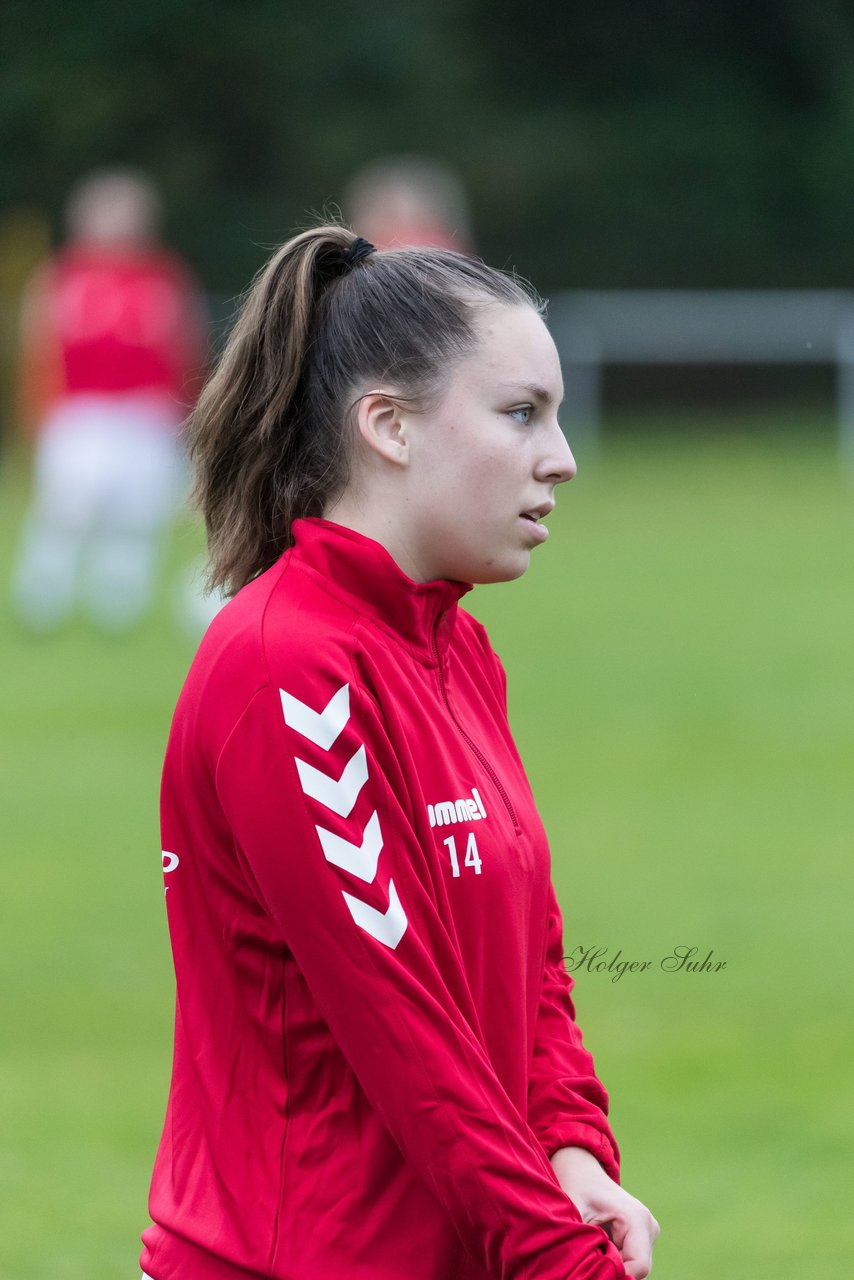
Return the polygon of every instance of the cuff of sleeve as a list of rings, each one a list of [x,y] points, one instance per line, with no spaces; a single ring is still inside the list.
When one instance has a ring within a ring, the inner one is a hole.
[[[541,1144],[549,1158],[559,1149],[572,1146],[581,1147],[591,1152],[603,1166],[607,1174],[616,1182],[620,1181],[619,1150],[615,1141],[594,1127],[577,1121],[570,1121],[562,1123],[558,1121],[549,1127],[546,1133],[538,1136]]]

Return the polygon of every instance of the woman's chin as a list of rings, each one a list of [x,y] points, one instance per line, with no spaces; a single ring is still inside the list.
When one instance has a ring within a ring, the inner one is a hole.
[[[465,580],[477,584],[485,585],[515,580],[523,575],[528,569],[530,562],[530,550],[518,550],[503,556],[493,558],[473,567],[470,575]]]

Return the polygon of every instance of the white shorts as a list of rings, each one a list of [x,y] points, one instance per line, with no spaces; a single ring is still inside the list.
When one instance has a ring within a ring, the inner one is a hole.
[[[37,503],[43,511],[63,525],[78,528],[100,525],[151,531],[161,526],[174,512],[184,486],[185,469],[177,437],[180,415],[176,406],[164,397],[144,394],[110,395],[78,395],[68,397],[53,410],[44,424],[37,447],[36,466]]]

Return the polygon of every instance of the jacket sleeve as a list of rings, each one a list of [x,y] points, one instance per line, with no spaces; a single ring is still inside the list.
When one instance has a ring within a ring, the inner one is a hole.
[[[477,1023],[456,946],[438,908],[435,865],[420,846],[407,813],[406,787],[375,701],[338,671],[313,662],[290,666],[290,689],[265,686],[256,692],[220,752],[216,768],[216,790],[245,872],[300,968],[329,1027],[365,1093],[403,1153],[450,1216],[463,1244],[489,1275],[506,1280],[620,1280],[626,1276],[619,1254],[600,1227],[585,1224],[562,1189],[535,1135],[502,1086],[474,1029]]]
[[[619,1149],[607,1121],[608,1095],[596,1075],[592,1057],[583,1045],[571,995],[574,983],[564,964],[563,922],[553,885],[549,886],[547,936],[543,978],[537,1016],[528,1099],[528,1121],[548,1156],[564,1146],[581,1146],[591,1151],[612,1178],[619,1181]],[[506,673],[500,658],[494,651],[482,626],[475,623],[475,630],[491,667],[504,715],[508,714]]]
[[[528,1121],[549,1157],[562,1146],[580,1146],[592,1151],[612,1178],[619,1181],[619,1149],[607,1121],[608,1095],[596,1075],[592,1055],[584,1048],[571,996],[574,981],[566,969],[564,958],[562,918],[554,888],[550,885],[546,950],[543,979],[537,1017],[529,1091]]]

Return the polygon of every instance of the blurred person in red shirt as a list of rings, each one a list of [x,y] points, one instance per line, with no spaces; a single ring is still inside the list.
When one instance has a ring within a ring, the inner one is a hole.
[[[142,619],[151,601],[160,542],[175,513],[185,480],[177,432],[197,394],[206,345],[206,318],[200,288],[185,264],[159,243],[160,199],[150,181],[135,172],[116,170],[91,174],[72,192],[66,210],[68,243],[38,269],[24,296],[22,324],[21,418],[35,442],[34,495],[25,521],[12,584],[13,603],[22,622],[34,631],[49,631],[64,622],[79,599],[97,626],[113,631],[124,630]]]
[[[367,239],[381,249],[412,246],[444,248],[468,254],[473,252],[469,205],[463,184],[450,167],[432,158],[413,155],[381,158],[367,165],[352,178],[343,199],[346,216],[351,224],[360,228]]]

